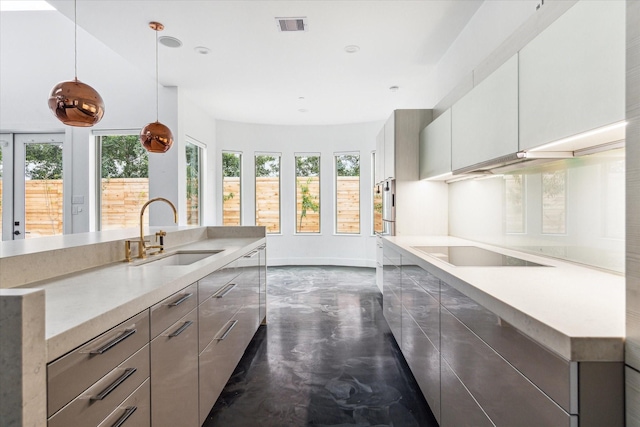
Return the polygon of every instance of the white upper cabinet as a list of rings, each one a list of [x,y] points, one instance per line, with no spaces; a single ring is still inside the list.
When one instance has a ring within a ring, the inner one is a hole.
[[[519,55],[520,90],[519,95],[520,121],[520,149],[525,150],[623,120],[625,116],[625,1],[580,1],[523,48]]]
[[[506,155],[513,154],[518,151],[518,59],[516,54],[473,89],[452,107],[452,167],[454,171]]]
[[[445,174],[451,171],[451,139],[452,135],[451,124],[451,109],[448,109],[436,119],[422,130],[420,134],[419,151],[420,179],[430,178],[436,176]]]

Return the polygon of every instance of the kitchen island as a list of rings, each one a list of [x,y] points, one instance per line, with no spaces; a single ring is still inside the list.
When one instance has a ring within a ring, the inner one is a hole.
[[[78,348],[81,354],[91,340],[98,339],[93,346],[104,347],[107,332],[124,342],[133,340],[117,329],[122,326],[127,331],[135,330],[142,337],[146,328],[147,340],[142,339],[140,346],[153,349],[154,341],[176,332],[176,336],[190,329],[198,336],[198,319],[209,326],[220,322],[227,336],[235,326],[235,335],[243,334],[244,338],[226,341],[247,344],[260,322],[265,322],[266,280],[265,273],[265,227],[167,227],[165,254],[151,255],[146,259],[125,263],[124,240],[135,238],[135,230],[86,234],[4,244],[0,256],[0,277],[2,284],[0,291],[0,331],[3,345],[0,354],[2,377],[1,401],[2,425],[44,426],[58,408],[53,409],[47,394],[47,381],[51,382],[53,366],[66,358],[68,353]],[[173,320],[164,325],[161,308],[179,306],[174,313],[191,306],[193,319],[174,319],[178,328],[165,334],[162,329],[171,325]],[[207,331],[209,341],[195,339],[195,361],[199,354],[217,358],[210,348],[226,339],[214,334],[217,330]],[[204,254],[202,259],[175,265],[155,265],[156,260],[177,251],[192,254]],[[224,302],[228,319],[213,319],[213,304]],[[231,360],[239,355],[235,347],[226,358]],[[154,333],[154,312],[156,317],[159,330]],[[250,318],[250,328],[241,326]],[[196,410],[195,419],[202,417]],[[196,377],[196,407],[198,382]],[[198,316],[201,312],[210,317]],[[210,400],[212,391],[207,389]]]
[[[451,237],[420,237],[398,236],[383,238],[383,290],[384,312],[393,334],[441,426],[462,425],[580,426],[623,425],[624,295],[624,276],[579,265]],[[447,247],[465,248],[474,247],[509,260],[512,266],[455,266],[456,261],[446,257]]]

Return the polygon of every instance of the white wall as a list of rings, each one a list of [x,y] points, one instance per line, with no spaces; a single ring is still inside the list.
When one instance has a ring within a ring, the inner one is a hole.
[[[30,133],[51,132],[65,133],[64,196],[64,211],[65,233],[95,230],[95,204],[96,196],[95,149],[92,132],[110,130],[139,130],[148,123],[156,120],[156,99],[155,80],[133,66],[82,29],[78,27],[78,79],[97,89],[105,103],[105,114],[101,122],[92,128],[71,128],[60,123],[48,109],[47,100],[52,87],[61,81],[74,79],[74,23],[56,11],[36,12],[0,12],[0,132]],[[184,201],[186,192],[184,156],[184,146],[187,135],[209,146],[215,144],[215,121],[187,99],[180,96],[176,87],[161,87],[159,120],[168,126],[174,134],[174,146],[166,154],[150,154],[150,197],[165,197],[177,203],[184,223]],[[155,204],[150,207],[152,225],[173,224],[171,209]],[[71,214],[71,195],[84,196],[85,202],[76,216]],[[204,220],[214,221],[213,209],[204,206]],[[213,156],[216,150],[209,148],[208,155]]]
[[[268,265],[332,265],[375,266],[375,241],[372,235],[371,208],[372,178],[371,152],[375,149],[375,138],[384,123],[380,122],[330,126],[286,126],[264,125],[217,121],[217,152],[216,167],[221,166],[222,150],[242,151],[243,155],[242,172],[242,199],[243,225],[253,225],[255,221],[255,205],[254,160],[255,152],[281,152],[281,235],[268,235]],[[361,222],[361,234],[357,236],[334,235],[334,175],[333,154],[341,151],[359,151],[361,160],[360,210]],[[295,235],[295,169],[294,156],[296,152],[318,152],[321,156],[321,235]],[[217,175],[216,200],[222,200],[222,180]],[[222,204],[217,203],[218,224],[222,216]],[[216,173],[221,174],[219,168]]]

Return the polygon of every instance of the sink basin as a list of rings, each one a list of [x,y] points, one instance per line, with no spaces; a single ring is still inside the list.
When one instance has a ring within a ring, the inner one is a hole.
[[[152,266],[182,266],[189,265],[219,253],[224,250],[207,250],[197,251],[193,251],[179,251],[167,254],[154,256],[152,255],[146,260],[135,265],[138,266],[143,265]]]

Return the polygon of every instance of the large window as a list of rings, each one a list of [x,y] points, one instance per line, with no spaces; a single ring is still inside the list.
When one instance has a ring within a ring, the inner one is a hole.
[[[99,229],[104,230],[133,227],[138,226],[140,209],[149,199],[148,153],[141,144],[138,135],[103,135],[96,137],[100,162],[99,199],[99,210],[98,219]],[[148,224],[148,215],[145,220]]]
[[[222,152],[223,189],[222,199],[223,205],[223,225],[228,226],[237,226],[241,225],[241,167],[242,154],[235,152]]]
[[[335,210],[336,233],[341,234],[360,234],[360,156],[356,153],[343,153],[335,155],[336,198]]]
[[[317,154],[295,154],[296,170],[296,233],[320,233],[320,156]]]
[[[185,146],[186,160],[186,221],[187,225],[199,225],[201,214],[201,170],[202,148],[194,143],[187,141]]]
[[[381,185],[376,185],[375,178],[376,152],[373,152],[371,158],[372,171],[371,172],[371,184],[373,189],[372,196],[372,214],[373,234],[383,232],[382,209],[382,190]]]
[[[267,233],[281,233],[280,212],[280,165],[281,155],[279,154],[257,154],[255,157],[255,183],[256,193],[255,197],[256,213],[256,226],[265,226]]]

